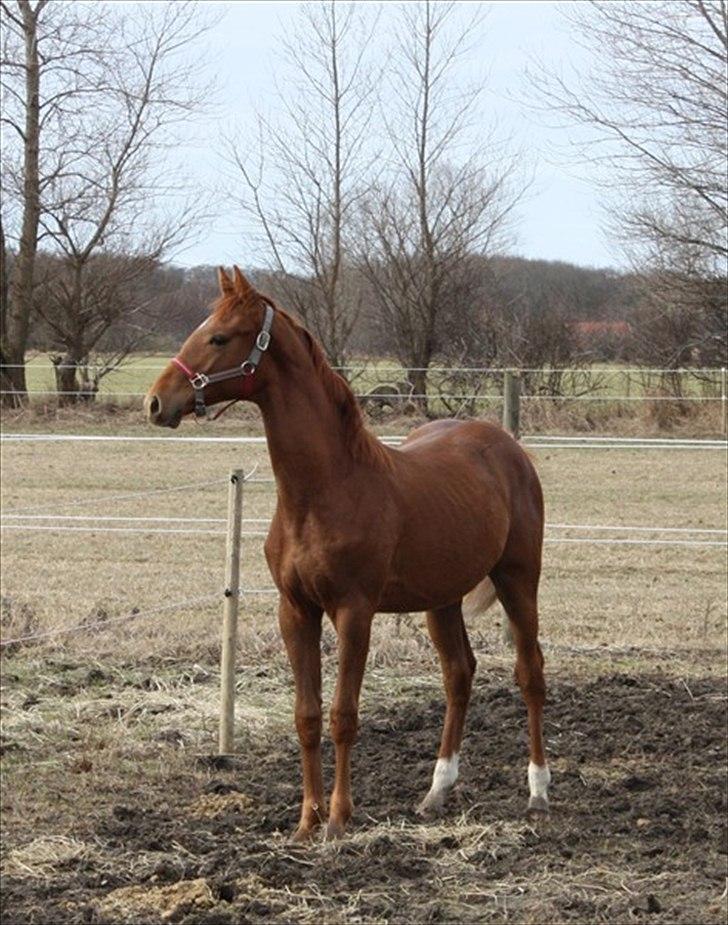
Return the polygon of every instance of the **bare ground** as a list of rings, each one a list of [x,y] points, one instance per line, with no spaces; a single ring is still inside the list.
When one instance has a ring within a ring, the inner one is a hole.
[[[524,817],[526,748],[524,710],[510,673],[482,656],[466,737],[461,781],[442,820],[423,824],[412,808],[428,784],[444,711],[435,675],[401,680],[396,690],[385,679],[394,669],[370,673],[354,767],[356,811],[351,832],[342,843],[294,847],[287,838],[297,819],[299,786],[298,750],[288,712],[289,682],[278,662],[245,671],[240,681],[239,754],[231,761],[206,757],[213,742],[203,705],[198,719],[190,718],[189,704],[214,700],[218,676],[211,667],[178,664],[107,668],[83,660],[5,661],[4,702],[21,716],[4,734],[2,922],[182,922],[186,923],[303,922],[724,922],[726,915],[725,683],[695,663],[693,675],[678,677],[643,660],[641,671],[608,671],[606,661],[588,671],[558,672],[551,682],[546,731],[553,773],[551,822],[536,829]],[[271,706],[246,720],[246,703],[257,697]],[[326,776],[331,780],[331,750],[326,742]]]

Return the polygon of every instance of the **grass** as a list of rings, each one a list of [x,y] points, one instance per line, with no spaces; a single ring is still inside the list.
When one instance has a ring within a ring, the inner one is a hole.
[[[599,397],[598,401],[575,402],[582,415],[587,408],[598,415],[603,415],[605,407],[612,412],[619,408],[630,408],[631,399],[657,397],[656,405],[667,395],[660,374],[652,371],[636,371],[617,363],[597,364],[593,369],[576,369],[565,374],[561,387],[564,395]],[[435,364],[428,375],[431,409],[438,414],[456,413],[459,407],[468,413],[487,413],[500,407],[502,392],[502,375],[473,372],[449,372]],[[103,378],[100,385],[100,397],[124,403],[136,401],[145,393],[169,360],[169,354],[132,355],[129,361]],[[397,361],[391,359],[356,357],[350,361],[351,369],[348,374],[356,393],[365,394],[377,386],[394,384],[405,379],[405,371]],[[30,355],[27,365],[27,383],[30,390],[40,393],[34,401],[41,406],[53,400],[55,377],[50,357],[45,354]],[[719,369],[699,376],[687,371],[680,376],[683,393],[690,398],[719,399],[725,386]],[[527,373],[523,393],[541,397],[550,394],[546,384],[547,369],[539,374]],[[524,402],[538,414],[550,414],[549,406],[561,407],[564,403],[543,399]],[[480,396],[473,402],[440,400],[437,393]],[[720,405],[720,401],[708,401],[707,405]],[[626,397],[628,402],[618,402],[613,399]]]
[[[86,531],[3,531],[2,627],[5,638],[73,626],[76,632],[34,644],[41,649],[87,650],[127,656],[212,654],[217,650],[224,557],[227,473],[232,467],[257,468],[255,478],[271,477],[265,447],[170,444],[5,444],[2,449],[4,510],[91,517],[57,523]],[[549,645],[670,647],[684,649],[722,646],[726,629],[725,550],[719,547],[598,546],[546,545],[541,601],[543,637]],[[724,456],[715,452],[641,452],[637,450],[586,451],[559,449],[534,451],[547,502],[547,521],[554,523],[720,528],[725,526]],[[255,659],[272,651],[280,655],[273,595],[246,596],[242,607],[241,652]],[[419,616],[401,620],[381,616],[376,623],[373,662],[387,663],[391,638],[397,651],[417,660],[428,650]],[[258,535],[243,540],[243,586],[250,589],[272,588]],[[275,500],[272,484],[250,483],[244,491],[244,518],[270,518]],[[119,624],[114,621],[135,609],[142,611],[211,594],[211,601]],[[471,629],[478,645],[489,646],[499,638],[501,615],[495,611]],[[92,532],[94,527],[179,529],[219,530],[219,535]],[[210,518],[221,522],[198,524],[93,520],[106,517]],[[184,491],[102,502],[106,499],[163,486],[210,483]],[[245,531],[265,531],[265,525],[244,524]],[[17,521],[37,527],[54,521]]]

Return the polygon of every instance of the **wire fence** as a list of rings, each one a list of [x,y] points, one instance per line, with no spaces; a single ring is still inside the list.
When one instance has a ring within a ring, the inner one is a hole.
[[[98,521],[148,522],[146,518],[126,517],[115,515],[62,515],[51,513],[27,513],[39,509],[35,506],[3,512],[0,516],[0,529],[4,531],[23,529],[34,531],[58,533],[88,531],[106,533],[116,532],[146,534],[153,533],[173,533],[185,535],[226,535],[227,531],[181,528],[163,528],[145,527],[132,529],[99,526]],[[121,616],[92,620],[82,619],[71,624],[0,640],[0,648],[7,648],[29,642],[71,634],[99,630],[155,615],[221,600],[230,593],[230,589],[221,590],[171,603],[161,604],[142,610],[136,607]],[[219,489],[230,481],[228,477],[211,480],[153,488],[140,491],[101,496],[88,499],[76,499],[60,503],[61,507],[78,507],[103,503],[143,499],[181,491],[204,490],[215,487]],[[70,519],[94,521],[94,525],[89,527],[70,525],[66,523],[33,524],[13,523],[12,520],[26,520],[66,521]],[[245,589],[239,588],[233,593],[252,595],[276,594],[278,590],[271,588]],[[151,517],[147,519],[159,523],[173,522],[180,523],[189,522],[185,517]],[[223,518],[193,518],[197,522],[227,523]],[[243,478],[244,482],[249,480],[258,469],[257,462]],[[269,522],[262,518],[246,519],[246,521]]]
[[[375,368],[382,368],[388,371],[421,372],[473,372],[494,374],[508,372],[533,373],[572,373],[579,370],[585,370],[592,373],[617,375],[622,374],[682,374],[687,375],[706,374],[710,375],[722,372],[723,367],[670,367],[622,366],[614,365],[602,366],[594,365],[561,367],[487,366],[432,365],[425,367],[405,366],[389,360],[375,360],[367,363],[331,367],[338,372],[365,372]],[[3,364],[5,368],[43,369],[49,371],[81,368],[76,364],[53,364],[46,362],[44,355],[34,355],[24,364]],[[111,371],[117,374],[131,370],[146,370],[161,371],[169,365],[168,361],[160,361],[148,364],[131,361]],[[90,370],[104,370],[108,367],[103,364],[84,364],[83,369]],[[44,363],[42,367],[37,366],[39,362]]]
[[[632,395],[625,394],[575,395],[559,393],[561,394],[521,394],[520,399],[524,401],[579,402],[611,402],[615,403],[634,402],[724,402],[725,398],[720,395],[676,395],[672,394]],[[397,405],[405,406],[409,402],[431,401],[474,402],[484,404],[498,404],[503,400],[499,394],[484,394],[477,392],[466,394],[447,392],[426,393],[422,392],[370,392],[354,392],[354,396],[363,403]],[[80,390],[28,390],[27,395],[39,395],[83,398],[87,393]],[[105,391],[98,397],[109,401],[116,398],[143,398],[147,392]],[[0,390],[0,395],[17,394],[11,390]]]
[[[48,519],[61,521],[78,520],[101,522],[120,522],[205,523],[227,524],[226,518],[173,517],[165,517],[102,515],[22,515],[2,514],[3,519],[11,518],[22,521],[29,520]],[[610,525],[547,523],[546,529],[607,531],[632,532],[710,534],[725,534],[728,528],[678,527],[668,527],[624,525]],[[249,523],[271,525],[271,518],[240,518],[240,524]]]
[[[490,406],[501,400],[504,376],[515,373],[522,380],[522,400],[529,402],[612,402],[617,404],[649,401],[726,402],[728,393],[726,369],[714,367],[680,367],[676,368],[582,365],[567,367],[444,366],[408,367],[385,358],[333,368],[347,378],[358,399],[370,408],[428,402],[435,411],[453,412],[453,405],[463,405],[462,413],[472,413],[473,408]],[[105,363],[84,365],[83,369],[69,364],[53,367],[45,357],[34,357],[25,366],[29,394],[34,401],[52,398],[83,402],[141,398],[152,383],[155,375],[168,366],[168,361],[130,362],[109,372]],[[73,389],[59,389],[54,376],[62,369],[76,369],[84,379]],[[415,384],[427,382],[426,392]],[[94,378],[97,372],[106,373],[102,379]],[[14,394],[12,390],[2,390],[0,395]]]
[[[624,546],[702,547],[706,548],[711,547],[728,548],[728,544],[724,541],[658,539],[644,539],[581,537],[574,538],[546,537],[544,541],[546,545],[558,544]],[[209,531],[199,530],[191,531],[175,529],[121,529],[90,527],[31,527],[2,524],[0,530],[16,530],[35,532],[52,532],[57,533],[70,532],[74,533],[135,534],[153,535],[158,534],[179,534],[189,536],[225,536],[225,531]],[[265,531],[248,531],[241,534],[242,538],[262,538],[268,535]],[[276,589],[270,589],[271,593]]]
[[[644,437],[598,436],[589,434],[577,435],[526,435],[521,440],[522,445],[528,448],[551,449],[633,449],[676,450],[728,450],[728,441],[724,438],[693,438],[671,437],[662,438]],[[155,443],[170,446],[189,444],[236,444],[242,446],[262,446],[267,442],[264,436],[166,436],[38,433],[4,433],[0,433],[0,443],[78,442],[82,443],[103,442],[116,443]],[[396,447],[405,441],[405,435],[383,435],[378,438],[386,445]]]
[[[135,608],[128,613],[119,617],[87,622],[83,621],[64,627],[57,627],[49,630],[27,634],[13,638],[0,641],[0,647],[8,647],[35,640],[105,628],[111,625],[115,625],[133,620],[140,620],[149,616],[180,609],[190,606],[206,603],[220,598],[220,594],[209,594],[168,604],[156,606],[142,611]]]
[[[715,528],[671,528],[638,526],[547,524],[545,530],[586,531],[609,531],[615,533],[637,531],[654,534],[669,533],[683,533],[693,535],[719,535],[727,537],[722,541],[674,538],[664,539],[611,537],[607,538],[590,536],[572,537],[545,536],[545,543],[580,543],[618,546],[623,545],[696,546],[728,548],[728,530]],[[227,536],[227,530],[175,527],[171,528],[143,526],[133,527],[118,527],[100,526],[96,523],[85,526],[61,524],[43,525],[11,522],[7,522],[9,515],[4,515],[0,523],[0,530],[32,532],[72,532],[130,534],[177,534],[190,537],[203,536]],[[260,538],[268,535],[268,530],[241,530],[242,538]],[[108,519],[100,517],[96,521],[103,523]],[[172,518],[171,523],[184,519]],[[165,522],[161,517],[153,519]],[[268,525],[271,521],[260,521]]]
[[[61,513],[68,510],[148,498],[180,492],[218,490],[229,483],[229,477],[180,484],[166,485],[143,490],[71,499],[48,505],[31,505],[1,512],[0,530],[41,534],[88,533],[131,535],[173,534],[180,538],[223,537],[227,535],[226,518],[170,515],[127,515],[100,513]],[[728,545],[728,529],[723,527],[564,523],[546,523],[545,544],[608,547],[650,547],[654,549],[727,549]],[[94,621],[83,619],[69,625],[16,636],[0,642],[2,648],[48,638],[98,630],[162,613],[222,600],[225,591],[218,591],[144,609],[134,608],[126,614]],[[240,517],[241,537],[250,540],[264,538],[271,523],[270,517]],[[234,592],[244,597],[277,595],[275,587],[246,587],[242,585]],[[257,463],[244,475],[245,484],[274,485],[274,478],[258,475],[259,467]],[[628,448],[641,447],[642,441],[632,438],[624,438]],[[685,448],[699,449],[706,441],[685,441]],[[581,437],[562,438],[565,446],[574,446]],[[673,442],[658,438],[656,448],[666,449]],[[55,439],[53,435],[24,435],[29,439]],[[708,441],[715,448],[726,449],[726,441]],[[607,446],[606,438],[595,438],[595,446]],[[252,439],[259,445],[265,438],[234,438],[238,442]],[[92,439],[133,439],[98,435]],[[4,435],[4,439],[23,438],[23,435]],[[391,442],[401,441],[403,437],[393,436]],[[534,445],[548,446],[543,439]]]

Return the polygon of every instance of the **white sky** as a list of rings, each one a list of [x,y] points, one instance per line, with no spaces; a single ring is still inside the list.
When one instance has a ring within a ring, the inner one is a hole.
[[[568,34],[556,2],[500,0],[492,5],[466,67],[457,76],[465,82],[483,69],[489,74],[488,89],[482,101],[480,113],[484,126],[496,116],[501,127],[512,134],[533,164],[535,180],[527,200],[518,208],[517,242],[512,251],[525,257],[567,261],[590,266],[619,266],[622,262],[620,253],[603,232],[604,216],[600,204],[600,190],[582,178],[588,171],[579,169],[562,148],[569,143],[566,130],[546,126],[547,118],[517,101],[529,98],[523,71],[530,60],[539,59],[549,66],[584,65],[584,53]],[[215,119],[206,126],[202,139],[185,154],[202,189],[219,184],[224,171],[218,151],[218,132],[236,129],[245,137],[255,126],[255,111],[275,112],[277,107],[273,71],[286,83],[296,78],[282,70],[281,36],[296,19],[299,3],[242,1],[202,4],[222,17],[205,39],[210,73],[216,76],[219,87]],[[211,223],[197,243],[176,256],[174,262],[182,265],[236,263],[249,266],[262,264],[261,254],[251,253],[248,222],[234,206],[222,200],[216,205]],[[391,13],[385,9],[375,41],[387,41],[386,17]],[[456,15],[464,19],[472,15],[474,3],[460,3]]]

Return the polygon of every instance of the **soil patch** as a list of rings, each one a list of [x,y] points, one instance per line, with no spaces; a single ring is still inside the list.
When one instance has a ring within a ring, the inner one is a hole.
[[[424,825],[413,810],[429,783],[444,711],[443,701],[415,683],[395,702],[365,704],[353,771],[356,812],[351,832],[341,843],[294,846],[287,840],[298,818],[299,750],[293,733],[281,739],[249,738],[235,761],[202,764],[189,754],[147,779],[130,771],[125,791],[114,799],[102,791],[94,806],[80,806],[64,842],[52,842],[53,833],[21,832],[16,825],[9,834],[2,887],[3,922],[178,922],[199,925],[217,923],[274,922],[721,922],[725,921],[726,829],[725,687],[714,678],[681,680],[661,675],[612,675],[577,683],[552,680],[546,714],[546,735],[553,773],[551,822],[537,828],[525,821],[527,755],[524,707],[509,675],[477,678],[463,750],[461,780],[442,820]],[[326,777],[332,779],[332,752],[325,743]],[[34,865],[33,839],[46,851]]]

